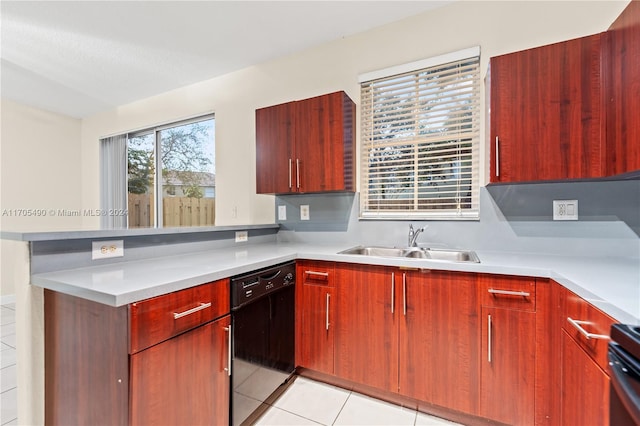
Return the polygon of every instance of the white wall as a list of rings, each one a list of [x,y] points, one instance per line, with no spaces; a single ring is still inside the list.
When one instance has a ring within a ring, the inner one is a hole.
[[[81,207],[80,139],[81,129],[79,120],[37,109],[6,100],[2,100],[0,116],[1,120],[0,157],[0,228],[4,231],[29,231],[77,229],[82,223],[81,218],[76,216],[63,216],[59,210],[76,211]],[[14,250],[8,250],[8,241],[2,240],[0,251],[1,272],[0,283],[0,297],[16,294],[12,268],[17,263]],[[27,215],[29,210],[40,215]]]
[[[214,111],[216,114],[217,202],[216,225],[271,223],[275,220],[273,197],[255,195],[255,138],[254,109],[261,107],[344,89],[359,104],[358,74],[420,59],[480,44],[482,51],[482,69],[486,71],[489,57],[496,55],[604,31],[625,7],[628,1],[562,1],[504,2],[460,1],[446,7],[315,48],[295,55],[252,67],[124,106],[83,120],[82,129],[82,199],[85,208],[98,208],[98,138]],[[98,222],[85,217],[84,227],[98,227]],[[238,212],[237,218],[231,214],[235,206]],[[483,154],[481,176],[485,175]]]

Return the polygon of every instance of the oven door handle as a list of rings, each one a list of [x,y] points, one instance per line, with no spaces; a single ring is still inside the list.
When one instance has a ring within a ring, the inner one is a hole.
[[[624,358],[625,356],[618,351],[610,347],[609,352],[609,362],[611,374],[611,384],[617,395],[629,414],[637,424],[640,424],[640,395],[637,390],[640,379],[633,371],[632,367],[629,366]]]

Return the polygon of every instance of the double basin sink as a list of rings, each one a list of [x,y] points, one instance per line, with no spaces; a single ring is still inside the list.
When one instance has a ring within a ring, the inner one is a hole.
[[[427,260],[434,260],[452,262],[481,263],[475,252],[466,250],[444,249],[438,249],[415,247],[401,248],[393,247],[361,246],[357,246],[340,252],[338,254],[357,255],[379,257],[386,257]]]

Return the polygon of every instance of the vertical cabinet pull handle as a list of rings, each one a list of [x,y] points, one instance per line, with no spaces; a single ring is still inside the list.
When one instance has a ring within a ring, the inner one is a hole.
[[[230,323],[229,326],[224,328],[225,331],[228,332],[228,346],[227,350],[228,354],[227,368],[223,369],[227,372],[228,376],[231,376],[232,370],[232,327]]]
[[[300,163],[299,159],[296,159],[296,183],[298,190],[300,187],[300,172],[299,174]]]
[[[405,317],[407,313],[407,303],[406,284],[406,273],[403,273],[403,312]]]
[[[499,150],[499,138],[497,135],[495,138],[495,155],[496,173],[496,177],[499,177],[500,175]]]
[[[394,314],[395,296],[395,274],[396,273],[392,272],[391,277],[391,313]]]
[[[328,292],[326,295],[326,329],[328,332],[330,324],[329,320],[330,300],[330,295]]]
[[[292,160],[290,157],[288,162],[289,170],[289,175],[288,173],[289,181],[289,189],[293,188],[292,187]]]
[[[487,358],[489,363],[493,362],[492,361],[492,322],[491,315],[488,315],[488,349]]]

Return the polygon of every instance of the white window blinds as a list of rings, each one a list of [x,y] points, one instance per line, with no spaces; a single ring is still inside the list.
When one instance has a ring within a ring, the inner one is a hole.
[[[431,59],[428,66],[420,69],[361,82],[361,160],[361,218],[478,219],[479,189],[478,167],[480,84],[479,49],[473,49],[476,55],[469,57],[467,49],[465,57],[451,60],[452,56],[447,56],[447,62],[434,64]]]

